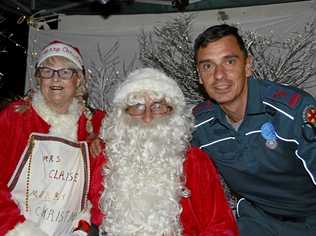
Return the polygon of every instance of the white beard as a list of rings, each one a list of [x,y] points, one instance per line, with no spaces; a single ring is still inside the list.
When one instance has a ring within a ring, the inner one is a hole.
[[[101,202],[101,206],[107,217],[100,228],[109,235],[122,236],[161,236],[172,232],[176,235],[181,235],[182,229],[179,218],[181,211],[180,201],[183,188],[183,162],[185,159],[185,151],[190,137],[191,121],[187,121],[187,117],[183,117],[176,114],[163,119],[159,118],[159,123],[154,121],[149,125],[145,125],[133,120],[119,110],[113,116],[108,118],[104,123],[103,129],[106,146],[106,153],[108,160],[105,170],[105,192],[102,197]]]

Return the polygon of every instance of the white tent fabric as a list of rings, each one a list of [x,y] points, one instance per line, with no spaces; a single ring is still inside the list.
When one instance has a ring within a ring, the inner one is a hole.
[[[72,44],[80,48],[82,54],[87,68],[91,67],[92,63],[102,65],[98,56],[98,47],[105,51],[112,47],[115,42],[119,42],[119,46],[117,53],[121,62],[128,63],[138,55],[138,36],[143,29],[146,32],[152,31],[154,26],[158,26],[180,14],[193,14],[191,13],[173,13],[171,14],[151,14],[129,15],[114,15],[105,19],[100,16],[67,16],[63,15],[59,16],[58,30],[38,30],[30,27],[29,38],[27,66],[26,90],[32,87],[30,83],[34,67],[36,55],[44,45],[53,40],[61,40]],[[316,12],[316,0],[309,1],[248,7],[194,12],[195,17],[193,20],[193,35],[194,37],[209,26],[223,22],[220,16],[224,13],[228,18],[225,23],[239,24],[243,29],[254,31],[260,34],[271,34],[279,39],[285,39],[294,33],[301,33],[305,25],[315,20]],[[314,95],[316,95],[316,88],[310,91]]]

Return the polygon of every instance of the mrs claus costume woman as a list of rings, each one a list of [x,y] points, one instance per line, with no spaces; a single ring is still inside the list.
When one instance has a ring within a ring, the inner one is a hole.
[[[2,110],[0,114],[0,141],[1,145],[0,156],[0,235],[25,235],[40,236],[87,235],[91,224],[101,224],[102,214],[98,207],[99,194],[102,189],[100,167],[104,159],[102,156],[90,157],[88,149],[88,140],[98,134],[101,121],[104,116],[104,112],[96,111],[92,112],[85,107],[82,96],[85,92],[85,81],[83,61],[79,50],[66,43],[55,41],[46,46],[41,52],[36,66],[35,77],[39,85],[39,90],[34,93],[31,98],[15,101]]]

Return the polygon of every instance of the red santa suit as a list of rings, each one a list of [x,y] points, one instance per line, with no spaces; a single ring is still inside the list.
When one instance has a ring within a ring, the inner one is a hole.
[[[197,148],[190,147],[186,154],[186,158],[183,164],[183,171],[185,178],[185,190],[179,203],[182,209],[179,222],[183,236],[238,236],[239,234],[235,218],[228,204],[216,169],[206,153]],[[135,193],[129,193],[124,204],[124,199],[121,203],[125,207],[121,207],[126,210],[120,214],[121,208],[113,208],[109,206],[108,211],[105,212],[106,216],[101,229],[111,235],[159,235],[155,228],[151,229],[150,233],[142,229],[153,227],[153,225],[160,227],[157,220],[147,221],[148,217],[154,219],[160,213],[156,211],[158,205],[163,203],[167,196],[160,196],[165,199],[156,199],[156,203],[150,202],[146,205],[147,199],[141,194],[138,200],[134,198]],[[105,184],[105,192],[109,198],[115,197],[123,199],[119,196],[123,193],[116,192],[113,194],[108,191],[110,190]],[[114,198],[110,205],[116,205],[118,199]],[[173,219],[172,221],[176,221],[177,216],[167,215]],[[146,215],[149,210],[146,220],[141,217],[142,213]],[[113,181],[120,180],[120,176],[116,176]],[[119,214],[119,217],[113,217],[113,214]],[[127,169],[132,169],[134,166],[128,166]],[[135,182],[131,182],[131,186],[135,186]],[[124,191],[122,185],[119,191]],[[137,191],[141,192],[142,190],[136,187]],[[177,233],[171,235],[180,235]],[[166,227],[170,227],[167,223]],[[133,178],[129,176],[126,178]],[[147,179],[151,177],[146,176]]]
[[[217,171],[206,153],[197,148],[190,148],[187,152],[187,156],[184,165],[184,173],[186,177],[186,186],[191,194],[187,197],[182,197],[181,202],[183,210],[180,218],[183,228],[183,236],[235,236],[239,235],[235,219],[225,197],[223,189],[221,185]]]
[[[24,151],[28,143],[31,134],[34,133],[48,134],[51,126],[41,117],[31,104],[32,103],[21,100],[12,103],[2,110],[0,114],[0,141],[1,145],[0,156],[1,169],[0,176],[0,232],[1,236],[13,231],[27,220],[21,211],[17,203],[12,197],[11,191],[7,186],[14,173]],[[91,218],[89,223],[93,223],[99,225],[103,217],[98,205],[99,199],[99,195],[102,191],[102,186],[101,167],[104,160],[104,156],[92,157],[89,154],[90,178],[90,186],[88,186],[88,199],[92,205],[90,211]],[[96,111],[92,116],[90,123],[84,114],[79,114],[79,118],[77,124],[77,141],[87,141],[89,135],[86,129],[87,125],[92,124],[93,134],[98,134],[102,118],[104,117],[104,112]]]

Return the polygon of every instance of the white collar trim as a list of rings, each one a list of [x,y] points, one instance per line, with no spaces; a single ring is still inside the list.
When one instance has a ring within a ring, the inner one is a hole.
[[[49,130],[49,134],[56,136],[61,137],[75,141],[77,140],[77,123],[79,119],[81,112],[80,106],[77,99],[73,99],[73,101],[69,107],[69,112],[65,114],[61,114],[51,110],[47,105],[41,93],[36,91],[32,99],[32,106],[41,117],[51,126]]]

